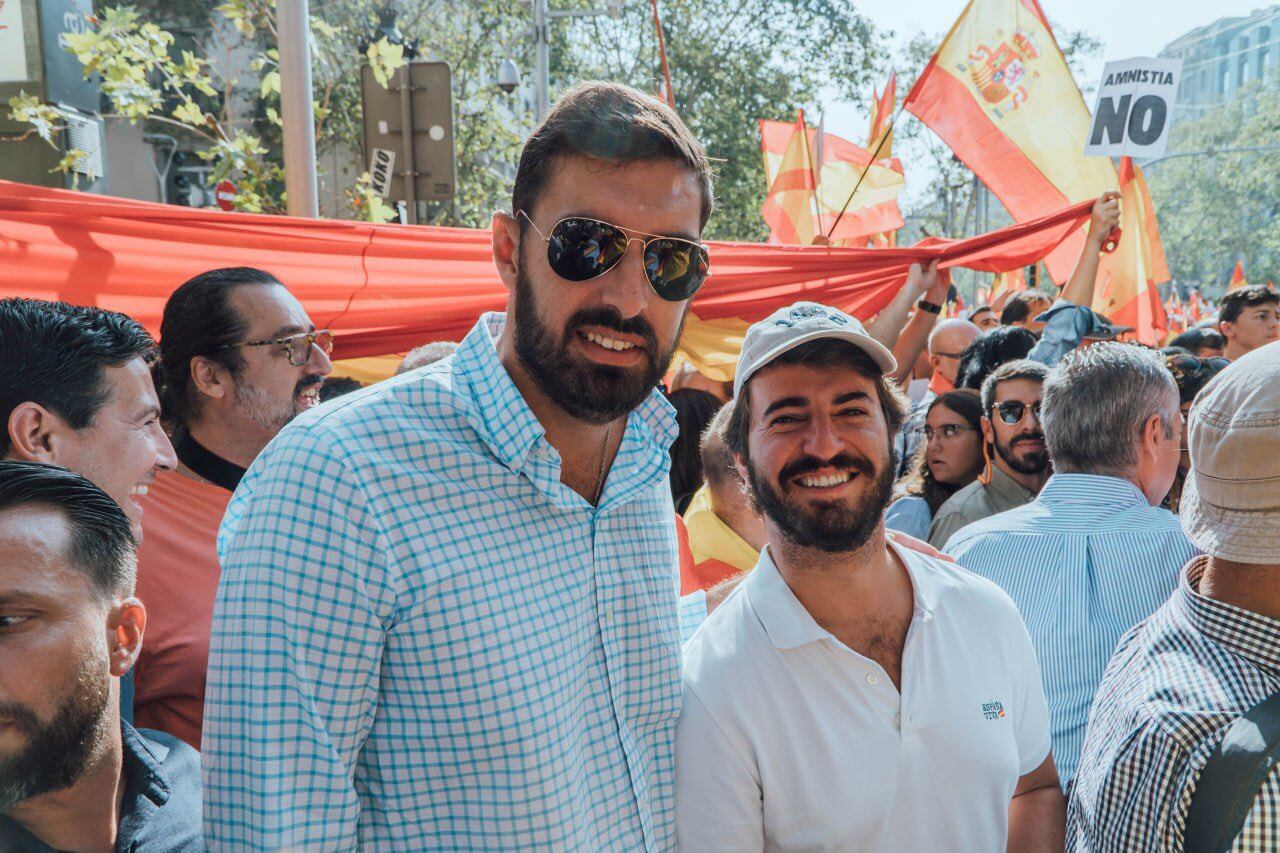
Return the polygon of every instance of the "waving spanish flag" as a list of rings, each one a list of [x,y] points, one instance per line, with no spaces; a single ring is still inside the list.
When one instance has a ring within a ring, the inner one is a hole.
[[[1246,278],[1243,267],[1243,262],[1238,260],[1235,267],[1227,289],[1229,291],[1235,290],[1247,286]]]
[[[770,189],[761,213],[771,229],[774,243],[810,245],[817,234],[830,235],[832,245],[863,246],[868,236],[902,227],[904,222],[896,200],[906,183],[902,167],[896,158],[878,158],[873,164],[870,152],[838,136],[809,129],[801,112],[794,123],[760,120],[766,180]],[[842,218],[838,216],[846,201],[850,202]],[[857,194],[848,200],[856,185]]]
[[[907,96],[903,105],[942,138],[956,154],[988,186],[1018,223],[1030,220],[1071,203],[1097,197],[1117,187],[1117,175],[1109,159],[1084,157],[1082,153],[1091,117],[1037,0],[971,0]],[[1045,258],[1051,278],[1060,283],[1067,281],[1084,242],[1083,229]]]
[[[1168,319],[1157,286],[1169,281],[1170,276],[1156,221],[1154,205],[1141,170],[1126,156],[1121,162],[1119,174],[1121,198],[1121,238],[1114,254],[1103,255],[1099,268],[1093,308],[1119,325],[1132,326],[1140,342],[1153,346],[1160,346],[1168,329]]]

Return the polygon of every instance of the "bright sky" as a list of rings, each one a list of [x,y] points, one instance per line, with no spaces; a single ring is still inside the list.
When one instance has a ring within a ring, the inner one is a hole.
[[[1084,29],[1102,42],[1103,47],[1090,75],[1093,79],[1076,81],[1087,90],[1096,86],[1104,61],[1155,55],[1168,43],[1190,31],[1223,17],[1247,16],[1257,9],[1270,7],[1268,0],[1215,0],[1209,4],[1202,0],[1039,0],[1051,21],[1072,30]],[[894,45],[907,41],[914,32],[945,34],[965,7],[967,0],[854,0],[856,7],[880,29],[895,31]],[[824,101],[826,130],[860,144],[864,143],[867,130],[866,113],[856,106],[839,103],[827,97]],[[908,192],[921,186],[921,182],[912,180],[912,163],[907,163]],[[913,78],[918,69],[899,69],[900,78]],[[899,99],[907,93],[900,86]]]

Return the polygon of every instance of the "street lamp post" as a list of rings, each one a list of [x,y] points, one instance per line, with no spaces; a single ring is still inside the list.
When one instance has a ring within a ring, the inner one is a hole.
[[[318,189],[309,43],[309,23],[308,0],[277,0],[278,49],[281,92],[281,115],[283,126],[283,147],[287,210],[290,216],[318,218]]]
[[[606,8],[600,8],[577,10],[549,10],[547,0],[531,0],[533,19],[533,28],[532,32],[535,48],[535,83],[536,117],[540,124],[548,111],[550,99],[550,61],[549,24],[552,19],[582,18],[606,15],[616,18],[621,14],[621,0],[606,0]]]

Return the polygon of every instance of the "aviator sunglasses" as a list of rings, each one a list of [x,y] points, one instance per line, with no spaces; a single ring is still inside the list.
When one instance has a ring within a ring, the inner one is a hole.
[[[1039,422],[1041,411],[1041,402],[1036,402],[1028,406],[1020,401],[1008,401],[994,404],[991,408],[997,412],[1001,420],[1008,425],[1014,425],[1021,422],[1027,410],[1030,410],[1034,418]]]
[[[632,231],[640,236],[631,237],[620,227],[593,218],[574,216],[562,218],[552,228],[548,237],[522,209],[517,215],[524,217],[548,246],[547,257],[550,268],[560,277],[573,282],[587,281],[602,276],[618,264],[634,240],[641,242],[646,276],[654,292],[665,301],[678,302],[693,297],[709,275],[709,257],[706,247],[690,240]]]

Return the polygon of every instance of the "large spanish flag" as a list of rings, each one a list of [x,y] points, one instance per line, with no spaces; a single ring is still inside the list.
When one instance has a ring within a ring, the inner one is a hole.
[[[1037,0],[971,0],[908,94],[904,106],[942,138],[956,154],[986,184],[1018,222],[1028,221],[1070,204],[1090,199],[1117,188],[1116,171],[1108,158],[1085,158],[1082,153],[1090,123],[1090,114]],[[1051,277],[1061,284],[1068,279],[1084,242],[1083,230],[1053,251],[1045,260]]]
[[[793,229],[779,218],[785,204],[774,201],[777,192],[785,193],[786,208],[800,212],[791,206],[802,192],[809,192],[816,202],[817,232],[830,236],[832,245],[863,246],[870,235],[901,228],[904,222],[896,201],[906,182],[902,166],[896,158],[878,158],[873,164],[870,152],[834,134],[824,133],[818,146],[818,131],[805,126],[802,114],[795,123],[760,120],[766,180],[770,190],[762,214],[773,230],[774,242],[810,244],[813,239],[803,240],[803,228]],[[802,167],[806,162],[816,166],[817,180],[802,174]],[[839,214],[847,200],[849,205],[842,218]],[[817,163],[805,158],[817,157],[820,152],[821,162]],[[856,185],[857,193],[849,200]]]

